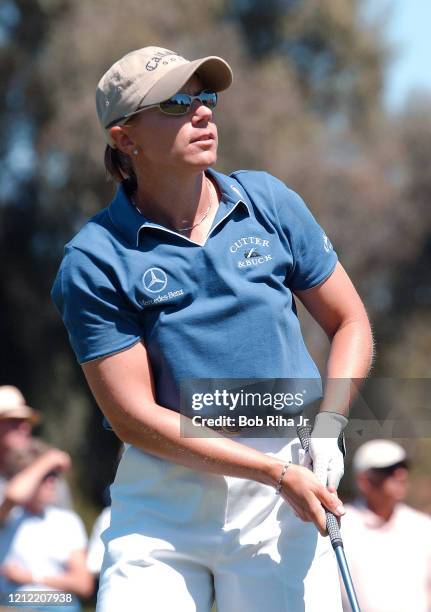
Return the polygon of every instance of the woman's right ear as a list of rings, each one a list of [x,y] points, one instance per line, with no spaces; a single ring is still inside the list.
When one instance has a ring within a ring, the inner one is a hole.
[[[136,148],[136,146],[129,136],[126,129],[123,127],[125,126],[117,125],[110,128],[109,131],[111,138],[115,144],[115,147],[123,153],[131,156]]]

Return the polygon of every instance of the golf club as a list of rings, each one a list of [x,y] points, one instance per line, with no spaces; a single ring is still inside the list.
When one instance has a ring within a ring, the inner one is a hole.
[[[352,612],[360,612],[359,604],[357,598],[346,559],[342,540],[337,519],[334,514],[325,508],[327,529],[330,540],[335,553]],[[308,451],[312,427],[308,426],[297,426],[297,433],[302,446],[305,451]],[[341,434],[338,440],[338,444],[341,451],[344,455],[344,445],[343,434]]]

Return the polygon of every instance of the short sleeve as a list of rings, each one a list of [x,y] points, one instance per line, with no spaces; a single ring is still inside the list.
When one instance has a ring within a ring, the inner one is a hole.
[[[70,342],[79,363],[85,362],[124,350],[140,340],[142,331],[139,312],[126,302],[126,298],[113,273],[109,274],[109,269],[104,269],[88,255],[80,250],[72,247],[67,250],[51,292],[52,298],[61,315],[69,336]]]
[[[287,239],[293,258],[292,267],[287,276],[286,283],[292,290],[304,290],[318,285],[331,275],[338,260],[337,255],[330,240],[323,229],[318,223],[303,200],[297,193],[290,189],[280,180],[270,176],[269,182],[281,229]]]

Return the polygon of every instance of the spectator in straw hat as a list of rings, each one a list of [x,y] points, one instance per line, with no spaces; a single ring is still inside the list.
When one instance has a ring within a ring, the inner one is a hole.
[[[431,574],[431,518],[403,503],[408,488],[409,460],[403,447],[391,440],[372,440],[360,446],[353,458],[353,466],[360,495],[354,503],[345,505],[347,511],[342,521],[342,531],[347,556],[362,612],[429,612],[431,608],[430,586]],[[344,592],[343,609],[351,611]]]
[[[0,386],[0,468],[3,461],[5,451],[14,448],[23,448],[27,446],[31,433],[32,427],[40,421],[40,415],[26,404],[24,397],[20,391],[15,387],[10,385]]]
[[[10,475],[8,471],[8,455],[12,452],[25,450],[32,447],[35,439],[32,435],[32,428],[42,420],[39,412],[28,406],[23,395],[19,389],[10,385],[0,386],[0,504],[3,500],[6,482]],[[68,484],[61,476],[56,483],[56,497],[55,504],[62,507],[71,508],[72,502]],[[49,456],[38,458],[29,469],[39,473],[48,461],[55,462],[55,455],[51,452]],[[56,465],[52,465],[53,470]]]

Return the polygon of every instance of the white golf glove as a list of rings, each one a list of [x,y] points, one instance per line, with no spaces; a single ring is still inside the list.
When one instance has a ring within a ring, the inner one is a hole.
[[[319,482],[325,486],[337,488],[344,473],[344,452],[341,451],[339,445],[339,438],[348,422],[348,419],[342,415],[337,413],[324,411],[317,414],[311,434],[308,450],[304,459],[304,467],[311,467]]]

